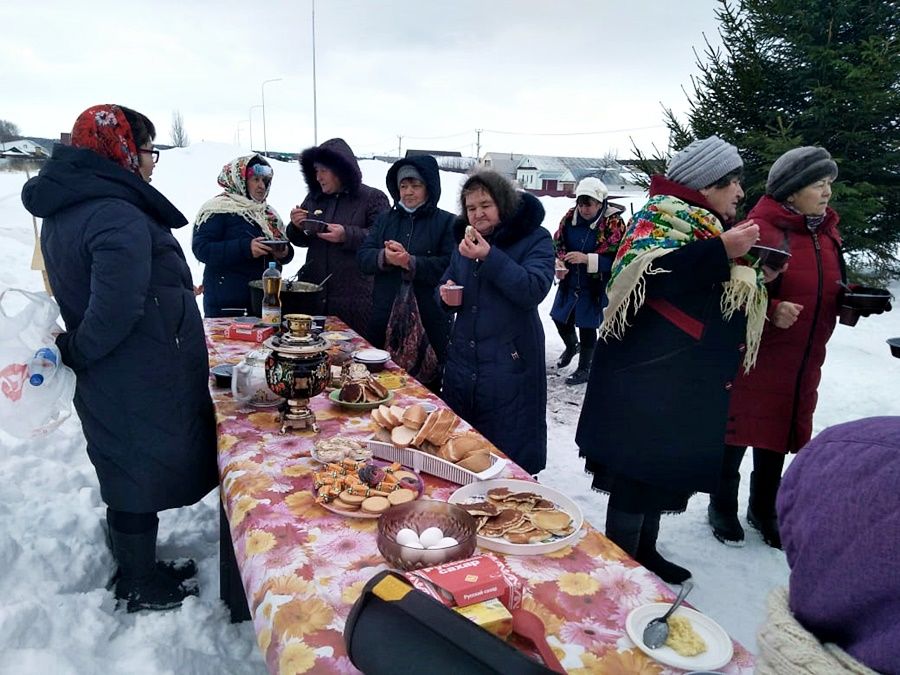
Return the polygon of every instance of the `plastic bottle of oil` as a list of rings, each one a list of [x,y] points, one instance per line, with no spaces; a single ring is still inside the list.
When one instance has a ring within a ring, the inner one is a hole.
[[[273,326],[277,329],[281,326],[282,309],[280,299],[280,294],[282,278],[275,262],[269,262],[268,267],[262,275],[263,293],[261,312],[261,319],[262,323]]]

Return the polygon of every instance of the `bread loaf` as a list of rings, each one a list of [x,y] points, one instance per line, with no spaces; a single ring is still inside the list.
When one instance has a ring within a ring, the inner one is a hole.
[[[480,450],[470,454],[466,457],[458,462],[457,465],[472,472],[479,473],[486,470],[491,466],[491,460],[490,453],[486,450]]]

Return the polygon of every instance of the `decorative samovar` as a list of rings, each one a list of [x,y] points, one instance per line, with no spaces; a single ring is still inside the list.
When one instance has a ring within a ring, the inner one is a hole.
[[[327,351],[329,342],[311,333],[312,317],[304,314],[288,314],[283,317],[288,329],[282,335],[269,338],[264,344],[271,350],[265,364],[265,373],[268,386],[276,394],[286,399],[280,408],[281,433],[285,433],[287,429],[310,429],[317,434],[319,430],[314,414],[309,408],[309,399],[323,392],[330,379],[330,361]]]

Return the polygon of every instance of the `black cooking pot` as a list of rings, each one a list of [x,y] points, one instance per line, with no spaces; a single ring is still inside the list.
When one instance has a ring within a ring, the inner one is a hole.
[[[300,314],[319,315],[324,314],[325,306],[325,293],[323,285],[315,284],[296,280],[283,282],[280,295],[282,310],[282,315],[291,314]],[[261,316],[261,308],[263,295],[262,280],[254,280],[249,282],[251,296],[252,314],[256,316]]]

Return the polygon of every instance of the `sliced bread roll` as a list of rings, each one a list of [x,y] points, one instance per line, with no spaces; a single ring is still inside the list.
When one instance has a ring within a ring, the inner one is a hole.
[[[402,423],[411,429],[418,430],[423,426],[426,420],[427,414],[422,406],[417,403],[406,408],[402,417]]]
[[[480,450],[469,455],[465,458],[456,463],[457,465],[470,471],[478,473],[487,469],[491,466],[491,462],[490,453],[486,450]]]
[[[434,427],[438,420],[438,411],[434,411],[428,415],[423,424],[414,438],[411,444],[417,447],[422,448],[427,441]]]
[[[416,430],[411,429],[403,425],[399,425],[391,431],[391,440],[393,444],[399,447],[408,447],[416,434]]]

